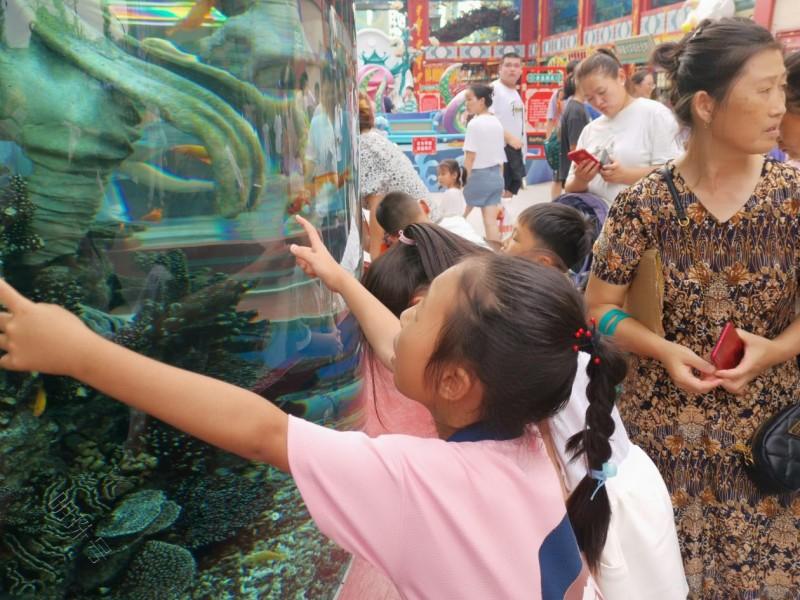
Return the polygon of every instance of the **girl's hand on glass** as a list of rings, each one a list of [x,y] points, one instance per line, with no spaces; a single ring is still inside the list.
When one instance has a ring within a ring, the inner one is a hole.
[[[607,183],[625,183],[627,180],[627,170],[616,160],[600,168],[600,175]]]
[[[706,394],[721,384],[722,380],[715,376],[715,367],[688,348],[673,342],[667,342],[667,345],[658,358],[669,374],[675,385],[684,390],[693,394]]]
[[[753,379],[778,362],[775,358],[779,354],[776,342],[737,328],[737,333],[744,343],[745,351],[741,362],[734,369],[720,370],[714,374],[722,380],[721,386],[732,394],[740,395],[745,392],[748,385]]]
[[[309,238],[310,246],[300,246],[293,243],[290,247],[290,252],[296,257],[298,266],[310,277],[318,277],[332,292],[340,292],[343,279],[349,276],[346,270],[338,264],[326,248],[314,226],[301,216],[295,215],[297,222],[302,226]]]
[[[598,162],[591,160],[585,160],[577,164],[576,164],[574,173],[575,177],[587,183],[594,179],[597,174],[600,173],[601,166]]]
[[[93,335],[78,317],[60,306],[51,304],[35,303],[24,297],[4,280],[0,280],[0,302],[5,308],[7,312],[0,312],[0,350],[5,352],[0,359],[0,368],[17,371],[35,371],[58,375],[75,375],[81,366],[81,351]]]

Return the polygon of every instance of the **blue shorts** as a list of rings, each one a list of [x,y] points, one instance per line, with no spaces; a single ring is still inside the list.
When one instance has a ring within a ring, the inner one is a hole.
[[[496,165],[491,167],[472,170],[465,186],[463,190],[463,194],[467,205],[474,207],[480,207],[500,204],[504,187],[504,178],[500,171],[500,165]]]

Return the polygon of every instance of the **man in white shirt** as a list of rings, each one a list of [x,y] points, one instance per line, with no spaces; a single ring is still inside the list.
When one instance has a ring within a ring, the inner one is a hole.
[[[525,162],[524,158],[526,149],[525,116],[524,103],[516,87],[522,72],[522,60],[518,54],[511,52],[504,54],[499,70],[499,79],[493,82],[494,94],[491,110],[503,125],[504,131],[505,151],[507,160],[504,170],[504,197],[509,198],[518,192],[526,175]]]

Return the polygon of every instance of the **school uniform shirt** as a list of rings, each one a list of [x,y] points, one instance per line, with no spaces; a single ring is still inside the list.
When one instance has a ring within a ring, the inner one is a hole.
[[[597,157],[605,148],[611,157],[625,167],[639,167],[663,165],[669,160],[677,158],[683,151],[678,139],[679,129],[678,123],[670,110],[659,102],[648,99],[639,98],[634,100],[611,120],[604,115],[591,122],[584,128],[576,145],[576,149],[585,149]],[[606,183],[599,174],[589,183],[588,191],[601,197],[610,205],[619,193],[628,187],[628,184]],[[570,167],[570,176],[574,176],[575,164]]]
[[[392,434],[372,439],[360,432],[337,432],[290,416],[288,430],[288,455],[292,475],[314,521],[322,532],[345,549],[375,565],[390,578],[404,598],[439,600],[564,600],[599,599],[594,582],[583,563],[566,512],[557,475],[540,440],[532,435],[505,441],[466,436],[458,439],[481,441],[447,441]]]
[[[485,113],[471,119],[467,126],[463,148],[465,152],[470,151],[476,154],[472,169],[482,169],[501,165],[506,162],[504,134],[503,126],[497,117],[489,113]]]
[[[493,101],[490,110],[500,121],[503,126],[504,130],[518,138],[523,142],[523,146],[522,150],[524,155],[526,148],[525,121],[524,104],[520,95],[516,88],[509,88],[500,81],[496,79],[492,84],[494,90]]]

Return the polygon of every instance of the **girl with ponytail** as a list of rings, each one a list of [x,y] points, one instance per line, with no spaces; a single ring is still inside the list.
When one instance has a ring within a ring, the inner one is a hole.
[[[434,278],[425,298],[396,318],[329,254],[314,227],[298,216],[310,240],[310,247],[291,246],[300,267],[343,296],[381,361],[393,365],[396,388],[431,411],[440,440],[390,434],[373,439],[360,432],[339,432],[287,415],[263,397],[246,390],[145,358],[91,332],[76,316],[57,306],[34,303],[0,280],[0,344],[2,369],[66,375],[186,432],[247,459],[265,462],[291,473],[313,519],[324,534],[388,574],[403,598],[476,600],[516,598],[586,600],[601,598],[580,552],[575,533],[584,542],[588,564],[598,567],[600,541],[606,536],[609,507],[602,485],[594,500],[597,520],[572,529],[563,498],[560,482],[535,426],[557,413],[567,401],[578,366],[577,346],[584,346],[585,305],[571,283],[556,270],[502,255],[471,257]],[[598,410],[610,410],[614,388],[624,372],[623,358],[601,345],[593,360]],[[600,429],[585,439],[592,467],[604,458],[613,426]],[[598,486],[602,477],[591,474]]]
[[[688,590],[674,520],[670,495],[656,466],[643,450],[631,442],[614,403],[617,385],[625,376],[626,368],[609,338],[591,329],[591,335],[577,338],[578,369],[567,405],[540,427],[544,438],[549,441],[562,476],[570,519],[586,557],[599,557],[594,573],[605,600],[685,600]],[[514,237],[521,236],[504,247],[505,252],[567,273],[567,264],[575,264],[587,251],[586,226],[577,210],[559,204],[540,204],[526,209],[519,217]]]

